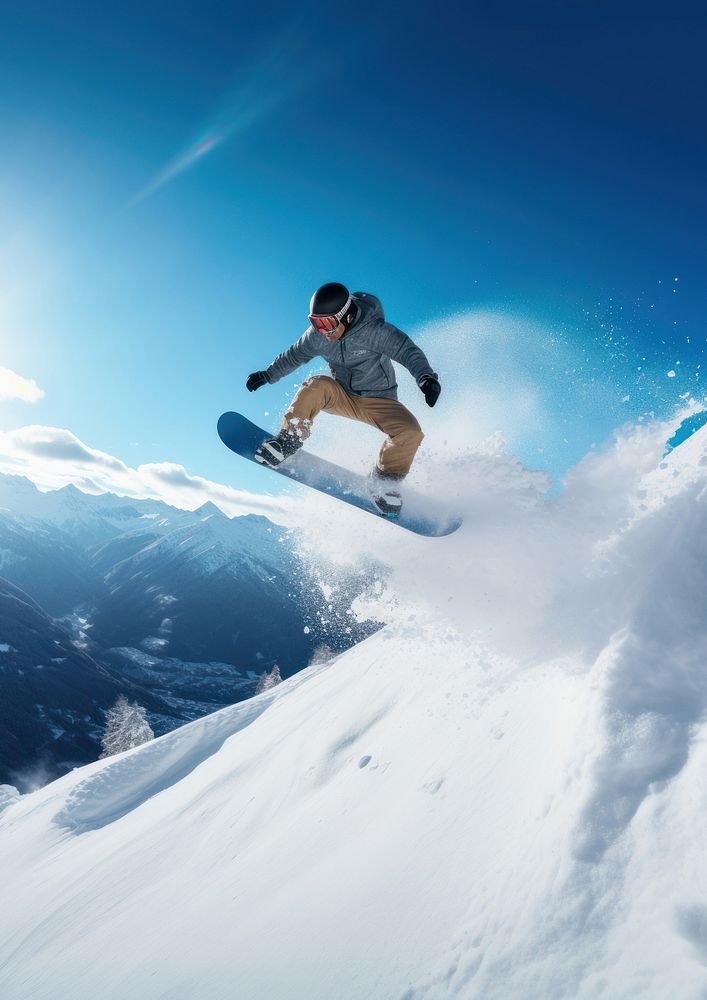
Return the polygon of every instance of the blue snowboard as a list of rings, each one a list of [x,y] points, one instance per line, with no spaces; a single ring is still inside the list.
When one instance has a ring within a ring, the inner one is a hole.
[[[695,413],[683,420],[673,435],[666,443],[663,457],[687,440],[707,423],[707,410],[703,410]]]
[[[369,479],[301,450],[271,471],[345,502],[378,517],[385,517],[376,507],[371,497]],[[421,535],[434,537],[452,534],[461,524],[461,518],[441,508],[425,498],[402,488],[403,509],[397,517],[390,519],[402,527]],[[218,434],[226,446],[239,455],[254,462],[254,451],[263,440],[274,435],[254,424],[238,413],[228,412],[219,417]]]

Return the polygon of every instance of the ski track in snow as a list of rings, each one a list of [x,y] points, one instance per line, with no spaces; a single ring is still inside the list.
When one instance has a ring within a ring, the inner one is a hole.
[[[707,427],[662,458],[668,424],[624,429],[612,446],[590,455],[569,475],[564,495],[546,502],[546,480],[494,446],[417,470],[463,506],[465,525],[448,539],[419,539],[321,498],[308,498],[302,558],[316,557],[322,588],[336,601],[336,570],[342,563],[380,566],[378,585],[356,603],[359,615],[375,614],[387,627],[334,661],[311,667],[259,697],[216,713],[125,754],[85,767],[27,797],[4,796],[0,844],[11,860],[0,917],[0,992],[10,1000],[118,998],[131,993],[150,1000],[246,996],[251,1000],[606,1000],[707,997],[707,521]]]

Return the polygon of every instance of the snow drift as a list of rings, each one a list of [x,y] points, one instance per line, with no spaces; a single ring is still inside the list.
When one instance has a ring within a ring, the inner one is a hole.
[[[87,766],[18,801],[8,794],[0,823],[4,905],[0,910],[0,991],[7,1000],[140,996],[143,1000],[247,997],[251,1000],[395,1000],[704,997],[707,991],[707,725],[707,427],[663,457],[674,423],[628,427],[602,452],[591,453],[572,471],[562,496],[547,501],[548,480],[504,453],[497,441],[419,467],[462,506],[466,522],[455,536],[421,539],[320,498],[307,498],[306,519],[323,589],[335,605],[337,567],[358,561],[385,566],[370,593],[359,600],[360,615],[375,614],[387,627],[338,658],[310,668],[258,697],[206,717],[128,753]]]

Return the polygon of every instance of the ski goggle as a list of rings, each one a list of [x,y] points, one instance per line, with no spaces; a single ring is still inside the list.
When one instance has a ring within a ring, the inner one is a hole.
[[[352,300],[350,295],[344,306],[337,313],[331,314],[309,314],[309,320],[313,327],[321,334],[326,334],[334,331],[338,326],[341,320],[351,308]]]

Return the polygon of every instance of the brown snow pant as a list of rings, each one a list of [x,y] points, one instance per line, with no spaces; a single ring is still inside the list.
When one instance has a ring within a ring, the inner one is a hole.
[[[363,397],[350,394],[336,381],[328,376],[314,376],[305,381],[283,417],[282,430],[294,432],[304,441],[309,437],[314,417],[322,411],[362,422],[374,426],[387,435],[378,457],[378,470],[389,475],[403,477],[408,473],[417,450],[424,436],[417,420],[405,406],[396,400],[379,397]]]

